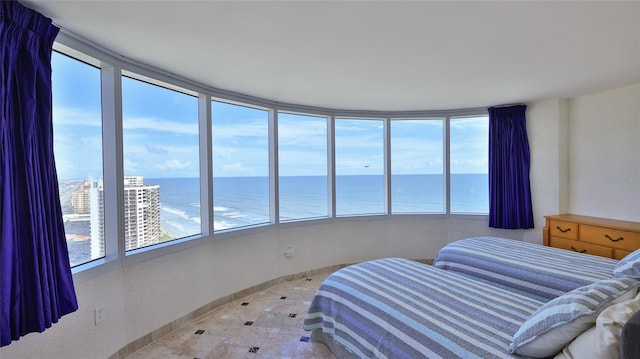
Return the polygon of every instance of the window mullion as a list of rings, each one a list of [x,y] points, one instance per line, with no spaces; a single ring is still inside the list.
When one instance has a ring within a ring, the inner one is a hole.
[[[202,236],[213,235],[214,229],[213,210],[214,206],[213,201],[213,171],[212,148],[212,127],[211,123],[212,115],[211,97],[208,95],[200,94],[198,98],[199,147],[200,173],[201,230]]]
[[[383,148],[384,166],[385,206],[385,210],[386,214],[392,214],[392,196],[391,187],[392,183],[391,170],[391,133],[390,118],[386,117],[383,121],[383,127],[384,135],[383,133],[384,146]]]
[[[328,218],[336,218],[336,189],[335,166],[335,116],[329,116],[327,126],[327,154],[328,158],[327,162],[328,202]]]
[[[279,161],[278,152],[278,113],[276,109],[269,109],[268,130],[269,156],[269,209],[270,223],[274,224],[280,222],[279,205],[279,174],[278,165]]]
[[[125,254],[124,215],[123,210],[124,206],[123,161],[123,141],[121,69],[117,66],[104,65],[101,69],[101,86],[103,131],[102,135],[103,145],[103,161],[104,215],[105,259],[110,260],[118,259],[123,262]]]
[[[445,213],[450,215],[451,211],[451,204],[450,181],[450,116],[445,117],[444,134],[443,132],[444,139],[443,144],[444,142],[444,162],[444,192]]]

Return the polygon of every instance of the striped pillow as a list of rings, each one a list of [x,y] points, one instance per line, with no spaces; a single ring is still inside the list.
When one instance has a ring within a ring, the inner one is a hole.
[[[509,352],[537,358],[553,356],[577,336],[595,324],[597,316],[607,307],[614,304],[634,297],[640,284],[640,279],[627,277],[606,279],[589,285],[578,288],[548,302],[533,313],[522,325],[514,335],[513,341],[509,348]]]
[[[619,278],[627,276],[636,277],[640,277],[640,248],[624,257],[623,259],[619,261],[613,271],[614,276]]]

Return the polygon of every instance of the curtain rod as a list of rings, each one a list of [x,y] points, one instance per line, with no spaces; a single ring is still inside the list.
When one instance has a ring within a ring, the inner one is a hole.
[[[488,107],[491,108],[498,108],[509,107],[525,105],[526,107],[526,104],[524,103],[514,103],[512,104],[504,104],[492,106]]]

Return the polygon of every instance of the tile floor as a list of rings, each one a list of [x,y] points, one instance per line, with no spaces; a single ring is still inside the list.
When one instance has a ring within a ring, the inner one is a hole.
[[[282,283],[232,302],[211,311],[128,356],[127,359],[212,359],[216,358],[233,359],[299,358],[312,359],[330,359],[334,357],[325,345],[311,342],[309,338],[310,333],[302,329],[303,320],[311,300],[320,284],[331,272]]]

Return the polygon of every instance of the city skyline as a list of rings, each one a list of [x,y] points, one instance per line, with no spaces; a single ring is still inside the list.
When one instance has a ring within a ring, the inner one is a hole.
[[[71,181],[75,187],[66,186],[62,188],[61,203],[66,209],[63,213],[66,234],[68,239],[76,241],[89,241],[89,252],[84,254],[88,258],[82,258],[82,261],[103,257],[105,253],[104,228],[104,204],[103,179],[95,179],[90,177],[84,180]],[[131,250],[156,244],[161,241],[163,234],[160,221],[160,185],[145,185],[143,176],[124,176],[124,218],[125,250]],[[75,222],[73,229],[67,229],[68,222]],[[79,222],[88,222],[88,226],[77,223]]]

